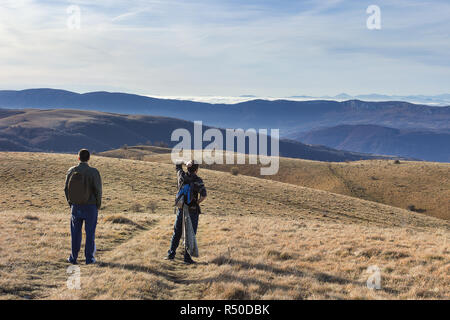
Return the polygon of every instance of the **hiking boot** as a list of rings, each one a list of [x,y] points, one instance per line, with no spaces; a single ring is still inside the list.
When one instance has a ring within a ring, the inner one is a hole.
[[[94,258],[90,261],[86,261],[86,265],[93,264],[97,263],[96,262],[96,259]]]
[[[169,254],[163,259],[166,260],[174,260],[175,256],[175,254]]]
[[[189,256],[188,256],[184,258],[184,264],[190,265],[191,264],[196,264],[196,262]]]
[[[72,260],[74,259],[70,256],[67,260],[67,262],[71,264],[76,265],[78,264],[76,260]]]

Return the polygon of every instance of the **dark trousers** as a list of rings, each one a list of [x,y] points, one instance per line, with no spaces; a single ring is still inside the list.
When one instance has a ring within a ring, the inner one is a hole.
[[[83,220],[85,224],[86,241],[85,242],[85,253],[86,263],[90,263],[93,261],[96,248],[95,243],[95,232],[97,223],[98,211],[96,205],[92,204],[93,205],[71,205],[71,211],[72,215],[71,218],[71,244],[72,252],[70,258],[71,261],[77,261],[79,251],[81,246]]]
[[[168,252],[169,255],[175,255],[177,247],[178,247],[182,234],[183,216],[183,211],[180,209],[178,209],[176,220],[174,226],[174,230],[171,241],[171,246],[169,251]],[[189,210],[189,212],[194,232],[196,235],[198,225],[199,217],[198,211],[194,209],[195,210]],[[185,257],[186,259],[189,255],[185,249],[184,255],[185,253]]]

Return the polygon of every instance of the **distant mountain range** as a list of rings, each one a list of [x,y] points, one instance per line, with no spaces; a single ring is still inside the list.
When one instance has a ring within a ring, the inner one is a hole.
[[[304,132],[321,127],[329,127],[344,124],[371,124],[399,128],[448,129],[450,121],[450,107],[432,107],[425,105],[418,105],[400,101],[368,102],[357,100],[351,100],[342,102],[323,100],[308,101],[270,100],[254,100],[233,104],[214,104],[190,101],[153,98],[131,94],[102,92],[95,92],[80,94],[68,91],[51,89],[31,89],[20,91],[0,91],[0,107],[7,108],[68,109],[92,110],[130,114],[138,114],[170,117],[192,121],[201,120],[207,125],[225,128],[280,128],[282,137],[292,133]]]
[[[132,145],[148,140],[169,141],[168,132],[177,127],[190,127],[195,120],[203,120],[203,125],[221,128],[268,129],[278,128],[282,138],[296,141],[283,140],[282,152],[284,156],[331,161],[367,158],[367,154],[352,154],[334,150],[339,149],[362,153],[384,154],[437,161],[449,161],[448,152],[450,125],[450,106],[437,107],[400,101],[369,102],[358,100],[335,101],[327,100],[294,101],[290,100],[264,100],[256,99],[233,104],[218,104],[172,99],[163,99],[124,93],[96,92],[81,94],[68,91],[51,89],[31,89],[19,91],[0,91],[0,108],[6,108],[0,112],[0,116],[7,114],[9,119],[3,119],[1,149],[30,149],[64,151],[72,151],[82,141],[99,151],[117,147],[124,143]],[[36,118],[43,123],[31,132],[25,123],[10,125],[11,115],[7,112],[15,113],[20,119],[21,109],[33,108],[41,110],[34,115],[29,109],[23,117],[33,116],[32,122],[37,125]],[[75,118],[94,118],[86,123],[71,118],[68,113],[63,113],[64,109],[77,109]],[[61,120],[54,128],[45,125],[51,121],[45,117],[55,118],[55,114],[66,119],[63,126]],[[353,97],[342,94],[333,98],[346,100]],[[390,97],[379,95],[363,96],[369,99]],[[311,147],[300,143],[319,144],[325,147]],[[54,115],[41,109],[58,110]],[[87,116],[81,111],[97,111]],[[141,127],[146,129],[140,133],[135,130]],[[66,137],[72,144],[62,143]],[[113,115],[108,113],[117,113],[129,115]],[[90,133],[85,135],[81,128]],[[444,99],[449,95],[440,95]]]
[[[438,106],[450,106],[450,94],[428,95],[409,95],[405,96],[397,95],[370,94],[355,95],[351,95],[344,93],[333,96],[321,96],[315,97],[306,95],[292,96],[288,98],[315,99],[320,99],[343,100],[354,100],[377,101],[402,101],[419,104],[424,104]]]
[[[291,134],[289,137],[302,142],[310,144],[327,146],[333,148],[361,152],[380,154],[386,154],[417,158],[430,161],[450,162],[450,131],[436,131],[424,130],[398,129],[374,125],[341,125],[332,127],[314,130],[304,133]]]
[[[164,117],[136,115],[125,115],[101,112],[63,109],[49,110],[30,109],[18,110],[0,109],[0,151],[38,151],[75,152],[84,147],[99,152],[119,148],[126,144],[131,145],[144,144],[150,142],[163,142],[172,148],[177,142],[170,141],[172,132],[179,128],[184,128],[190,131],[193,137],[193,123],[188,121]],[[336,150],[327,147],[311,146],[299,142],[282,139],[280,143],[280,155],[286,157],[325,161],[339,161],[382,158],[366,154]],[[209,142],[203,144],[204,148]],[[210,128],[205,126],[203,130]],[[270,154],[270,142],[268,148]]]

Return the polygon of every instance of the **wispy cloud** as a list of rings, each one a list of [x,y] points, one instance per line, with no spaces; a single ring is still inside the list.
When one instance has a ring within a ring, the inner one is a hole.
[[[447,91],[450,86],[450,20],[450,4],[446,1],[376,1],[382,12],[382,29],[375,31],[366,29],[366,9],[373,1],[350,1],[338,0],[316,1],[240,1],[236,0],[154,1],[60,1],[6,0],[0,3],[0,88],[55,87],[83,91],[103,89],[162,95],[228,95],[253,94],[263,96],[284,96],[300,94],[321,95],[348,92],[352,94],[375,92],[391,94],[435,94]],[[81,30],[68,30],[66,24],[68,16],[66,10],[69,5],[78,5],[81,10]]]

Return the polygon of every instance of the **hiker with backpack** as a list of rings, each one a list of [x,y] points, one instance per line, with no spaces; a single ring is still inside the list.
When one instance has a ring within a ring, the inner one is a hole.
[[[184,201],[183,199],[184,204],[177,209],[177,214],[174,226],[174,230],[171,241],[171,245],[166,258],[168,260],[173,260],[175,257],[177,247],[181,238],[186,221],[192,225],[194,239],[197,230],[199,214],[201,214],[200,203],[206,199],[207,193],[202,179],[197,174],[199,166],[197,162],[191,161],[186,162],[187,172],[184,171],[180,162],[176,163],[177,181],[179,193],[180,196],[182,190],[187,192],[187,194],[183,195]],[[184,263],[189,264],[195,263],[187,249],[185,247],[184,254]],[[186,243],[189,239],[185,239]],[[185,237],[190,236],[185,234]],[[187,213],[189,216],[185,216]]]
[[[65,183],[65,193],[67,201],[71,209],[71,254],[68,259],[68,263],[77,264],[78,254],[81,246],[83,221],[85,224],[86,240],[85,245],[85,252],[86,264],[92,264],[96,262],[94,255],[96,250],[95,241],[95,232],[97,223],[98,211],[101,207],[102,189],[102,184],[100,174],[98,170],[88,165],[90,154],[88,150],[83,149],[78,152],[79,165],[73,167],[68,170]]]

